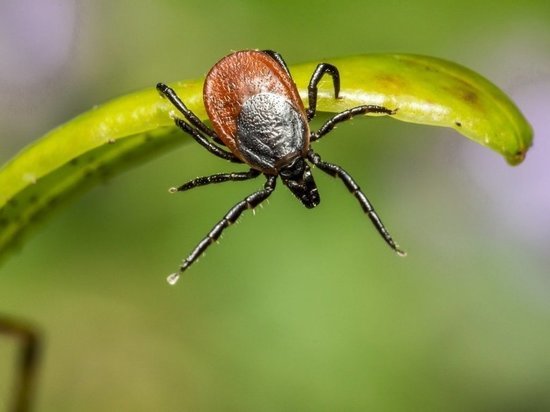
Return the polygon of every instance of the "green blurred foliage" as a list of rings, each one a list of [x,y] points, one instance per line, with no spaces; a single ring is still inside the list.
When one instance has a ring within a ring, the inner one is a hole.
[[[410,254],[402,260],[390,252],[342,185],[327,176],[316,174],[323,202],[314,210],[305,210],[282,186],[256,215],[247,214],[172,288],[163,279],[230,206],[260,186],[258,180],[203,188],[185,194],[169,195],[166,189],[194,177],[234,169],[192,143],[92,190],[49,221],[0,270],[0,311],[36,323],[46,339],[36,405],[39,411],[157,410],[244,411],[363,411],[550,411],[550,316],[548,188],[548,126],[540,118],[550,84],[550,3],[543,1],[485,3],[477,1],[358,2],[170,1],[71,2],[22,0],[14,18],[3,4],[0,43],[5,60],[0,67],[0,160],[4,162],[29,142],[59,124],[107,99],[160,82],[197,77],[231,49],[258,48],[276,49],[291,63],[359,53],[396,52],[428,54],[456,61],[484,74],[511,95],[535,127],[535,146],[523,165],[511,169],[499,156],[448,131],[379,119],[361,119],[342,126],[315,147],[325,159],[342,165],[359,181],[396,239]],[[5,407],[14,366],[15,341],[0,336],[0,407]]]

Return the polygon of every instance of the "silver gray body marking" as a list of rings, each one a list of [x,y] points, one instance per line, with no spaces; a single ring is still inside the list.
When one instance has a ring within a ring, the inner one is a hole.
[[[247,162],[261,170],[269,170],[276,173],[281,165],[288,163],[289,159],[303,154],[308,140],[306,134],[308,129],[299,113],[284,96],[272,93],[260,93],[249,98],[243,105],[237,120],[236,144],[240,152]]]

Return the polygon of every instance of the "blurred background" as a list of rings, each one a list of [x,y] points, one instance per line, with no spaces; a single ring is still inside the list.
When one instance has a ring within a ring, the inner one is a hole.
[[[0,4],[0,159],[2,163],[49,130],[97,104],[155,83],[197,78],[231,50],[254,48],[278,50],[290,64],[363,53],[388,52],[427,54],[455,61],[483,74],[511,96],[535,128],[535,144],[523,165],[510,168],[499,155],[471,142],[451,130],[414,125],[381,118],[353,120],[314,147],[326,160],[343,165],[359,182],[408,256],[401,260],[388,249],[342,184],[323,174],[315,174],[323,201],[315,210],[307,210],[282,186],[259,213],[246,215],[172,288],[164,280],[228,208],[261,185],[260,181],[226,184],[172,196],[166,190],[197,176],[230,170],[227,164],[190,143],[86,193],[45,223],[0,267],[0,313],[34,323],[46,339],[35,405],[37,411],[337,411],[550,411],[550,150],[548,112],[550,100],[550,3],[545,0],[487,2],[473,1],[329,1],[193,0],[122,1],[2,0]],[[16,341],[0,336],[0,411],[6,410],[15,372]]]

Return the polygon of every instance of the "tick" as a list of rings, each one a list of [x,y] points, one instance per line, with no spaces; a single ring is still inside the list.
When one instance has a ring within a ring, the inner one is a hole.
[[[306,208],[313,208],[321,202],[309,163],[326,173],[341,180],[357,200],[387,244],[400,256],[406,255],[392,239],[372,205],[353,178],[340,166],[326,162],[311,148],[311,144],[332,131],[336,125],[355,116],[370,113],[393,115],[397,110],[375,105],[363,105],[340,112],[328,120],[316,132],[311,132],[309,122],[315,117],[319,81],[327,74],[332,78],[335,100],[340,97],[340,77],[338,69],[330,63],[319,63],[312,75],[308,87],[308,109],[305,108],[288,68],[280,54],[270,50],[245,50],[235,52],[223,58],[211,68],[205,79],[203,93],[204,104],[212,129],[189,110],[173,89],[162,83],[157,84],[157,90],[175,106],[185,119],[175,118],[175,124],[211,153],[225,160],[248,165],[250,170],[243,172],[220,173],[195,179],[169,191],[179,192],[214,183],[249,180],[262,175],[266,178],[263,188],[251,194],[232,207],[227,213],[196,246],[182,263],[178,272],[171,274],[168,278],[169,283],[174,284],[182,273],[197,260],[228,226],[235,222],[245,210],[254,208],[267,199],[275,189],[278,176]]]

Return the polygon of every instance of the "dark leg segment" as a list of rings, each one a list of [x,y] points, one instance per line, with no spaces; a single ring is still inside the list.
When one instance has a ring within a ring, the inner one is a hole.
[[[320,63],[313,73],[308,86],[308,96],[309,108],[306,110],[308,122],[315,116],[316,111],[318,87],[318,83],[325,74],[329,74],[333,80],[335,96],[335,100],[339,98],[340,86],[340,78],[338,69],[334,65],[326,63]]]
[[[363,210],[368,216],[380,234],[391,248],[400,256],[406,256],[406,252],[402,251],[392,238],[379,217],[374,208],[360,188],[351,176],[343,169],[339,166],[322,161],[319,155],[311,151],[308,154],[309,160],[320,169],[331,176],[340,178],[349,190],[356,198],[359,202]]]
[[[158,83],[156,87],[160,94],[168,99],[185,117],[191,124],[205,134],[214,138],[218,139],[216,133],[202,122],[193,112],[188,109],[173,89],[166,85],[162,83]]]
[[[175,124],[185,132],[191,136],[195,141],[205,148],[211,153],[223,159],[228,160],[235,163],[242,163],[242,161],[232,154],[232,153],[222,149],[211,142],[205,137],[196,129],[192,127],[183,120],[178,118],[175,119]]]
[[[13,320],[5,318],[0,318],[0,334],[14,335],[22,344],[19,357],[19,367],[15,390],[15,396],[12,411],[21,412],[30,411],[33,396],[38,364],[40,348],[40,340],[38,335],[31,326],[17,322]]]
[[[185,191],[193,188],[210,184],[215,183],[221,183],[229,181],[240,181],[252,179],[260,175],[260,172],[254,169],[251,169],[247,172],[242,172],[224,173],[216,174],[209,176],[199,177],[188,182],[178,187],[174,187],[169,190],[171,193]]]
[[[207,235],[195,248],[183,262],[178,272],[169,275],[167,279],[170,284],[175,284],[182,273],[201,256],[210,245],[219,238],[223,231],[229,226],[234,223],[245,210],[254,208],[269,197],[275,188],[276,184],[276,176],[267,176],[267,180],[263,189],[253,193],[232,207],[224,217],[215,225]]]
[[[396,113],[396,110],[391,110],[387,108],[381,106],[371,105],[365,105],[352,108],[344,111],[337,114],[331,118],[316,132],[311,134],[310,141],[315,141],[319,139],[334,129],[337,124],[348,120],[357,115],[361,115],[369,113],[373,113],[382,114],[392,115]]]
[[[291,76],[290,72],[286,63],[282,57],[279,53],[272,50],[262,50],[263,53],[267,54],[279,63],[283,68],[289,76]]]

